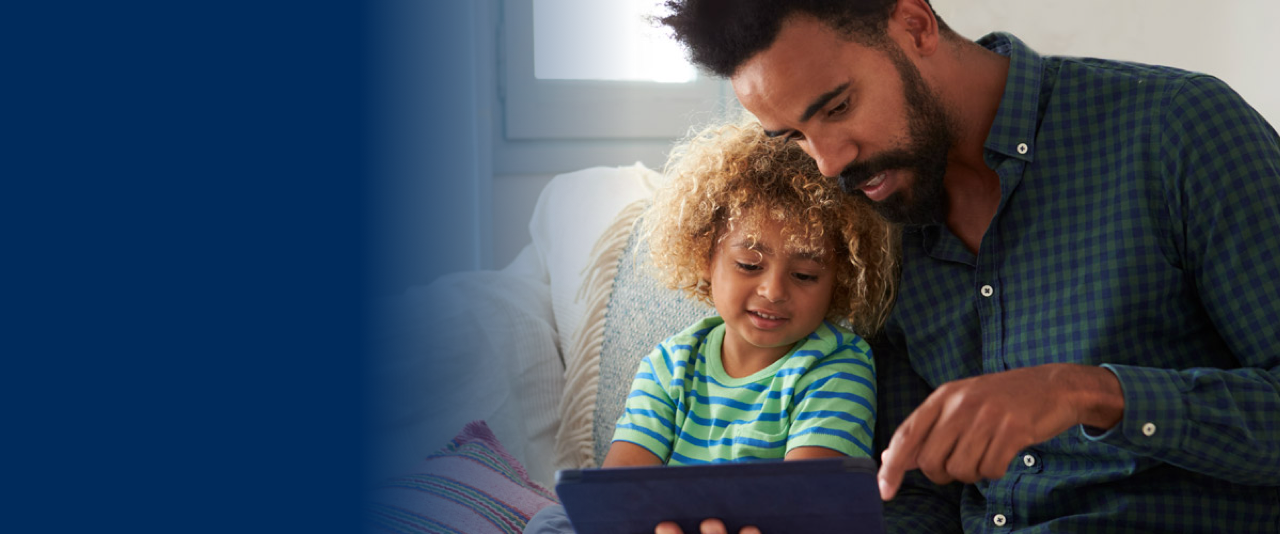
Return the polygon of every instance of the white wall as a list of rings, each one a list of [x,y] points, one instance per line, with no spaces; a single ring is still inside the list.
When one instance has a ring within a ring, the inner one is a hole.
[[[1280,19],[1280,2],[1271,0],[933,0],[934,9],[954,30],[973,40],[995,30],[1011,32],[1042,54],[1099,57],[1173,66],[1214,75],[1227,82],[1275,126],[1280,123],[1280,68],[1276,68],[1280,47],[1276,26]]]
[[[554,175],[550,174],[507,174],[494,176],[493,203],[493,226],[495,230],[493,246],[495,266],[500,267],[510,262],[521,249],[532,240],[526,228],[534,209],[534,203],[541,191]]]
[[[485,96],[494,84],[492,42],[496,36],[487,2],[422,2],[414,0],[381,0],[375,4],[371,23],[374,27],[370,79],[372,148],[375,164],[371,212],[377,241],[373,246],[377,290],[392,294],[412,285],[423,285],[446,273],[484,268],[492,263],[492,170],[491,119],[496,109]]]

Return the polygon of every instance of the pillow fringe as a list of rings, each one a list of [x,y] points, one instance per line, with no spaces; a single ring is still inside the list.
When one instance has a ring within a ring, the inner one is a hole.
[[[564,393],[561,398],[560,408],[561,421],[556,435],[555,456],[555,469],[561,469],[598,467],[594,449],[593,426],[599,382],[599,368],[602,345],[604,340],[606,312],[620,261],[634,226],[648,204],[648,198],[631,203],[623,208],[597,241],[591,252],[592,261],[584,270],[584,280],[576,296],[578,300],[585,298],[586,302],[581,326],[572,335],[570,346],[564,353],[565,373]]]
[[[452,440],[450,450],[470,442],[479,442],[503,460],[514,472],[519,478],[521,483],[542,491],[546,493],[547,489],[530,479],[525,466],[517,459],[508,452],[484,420],[476,420],[466,424],[456,437]]]

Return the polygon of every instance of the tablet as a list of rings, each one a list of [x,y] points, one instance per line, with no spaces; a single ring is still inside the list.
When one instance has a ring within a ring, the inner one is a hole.
[[[556,491],[577,534],[650,534],[660,521],[676,521],[686,534],[696,533],[701,520],[713,517],[723,520],[731,533],[736,533],[742,526],[755,525],[765,534],[840,532],[883,534],[884,527],[874,461],[867,458],[843,458],[791,461],[765,461],[689,466],[562,470],[557,473]]]

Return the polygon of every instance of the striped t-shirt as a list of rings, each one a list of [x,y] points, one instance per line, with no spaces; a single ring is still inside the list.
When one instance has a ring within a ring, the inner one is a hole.
[[[851,456],[871,457],[876,397],[873,359],[867,342],[853,333],[827,321],[774,364],[750,376],[739,378],[728,377],[721,364],[720,350],[726,329],[719,316],[706,318],[665,341],[641,362],[623,413],[616,427],[613,441],[628,441],[647,449],[670,465],[709,463],[762,459],[782,459],[793,447],[820,446]]]

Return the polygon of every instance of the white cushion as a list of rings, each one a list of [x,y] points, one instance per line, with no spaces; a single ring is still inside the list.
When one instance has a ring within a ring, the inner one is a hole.
[[[371,367],[372,405],[375,419],[372,482],[400,474],[449,441],[467,422],[483,419],[516,459],[527,465],[530,478],[548,485],[554,480],[551,460],[559,417],[557,410],[563,383],[563,366],[555,344],[555,331],[552,325],[549,287],[543,281],[502,271],[476,271],[449,274],[426,286],[415,288],[387,302],[380,321],[378,356]]]
[[[557,176],[542,190],[529,225],[534,241],[501,271],[454,272],[388,301],[379,322],[378,355],[371,368],[375,420],[372,482],[399,475],[445,443],[469,421],[484,420],[514,457],[526,465],[530,478],[544,484],[553,484],[553,452],[564,380],[561,349],[581,322],[585,303],[574,301],[596,241],[623,207],[649,195],[659,174],[638,164],[628,167],[598,167]]]
[[[529,224],[535,251],[547,271],[551,290],[551,300],[557,332],[557,347],[563,351],[581,324],[585,302],[575,299],[584,279],[584,271],[591,259],[591,251],[597,240],[623,207],[650,196],[662,175],[640,163],[627,167],[595,167],[556,176],[542,191]]]

